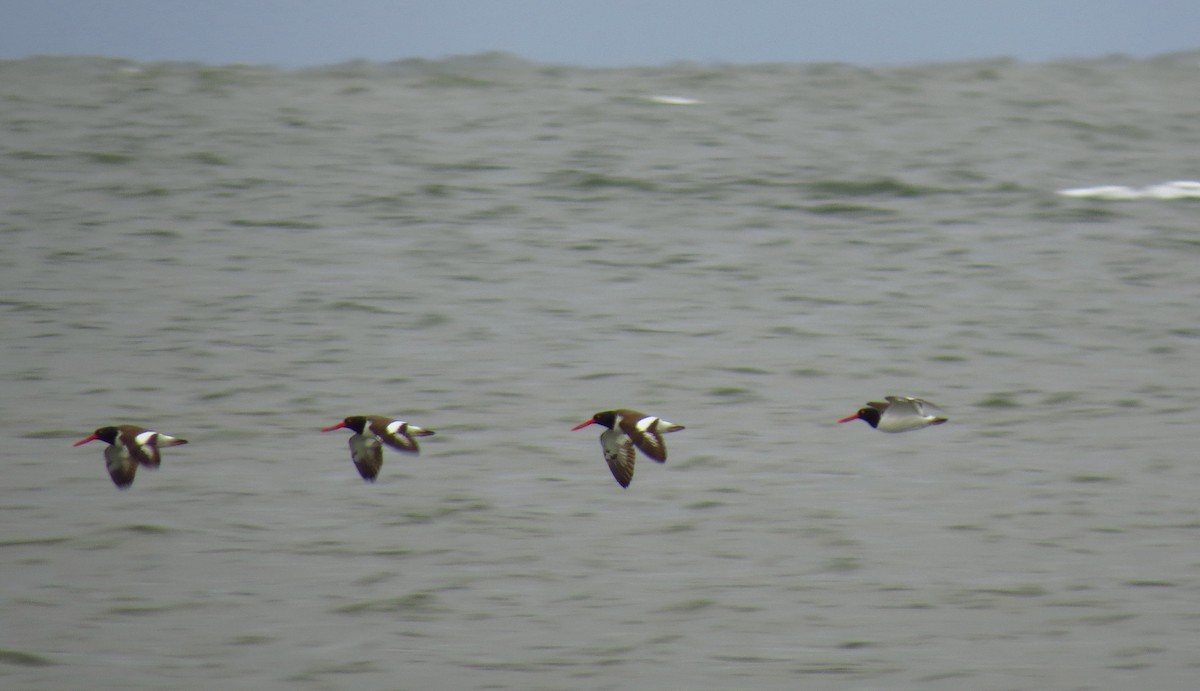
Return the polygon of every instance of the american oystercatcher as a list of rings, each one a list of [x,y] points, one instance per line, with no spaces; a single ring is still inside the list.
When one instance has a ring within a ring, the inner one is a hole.
[[[100,440],[109,444],[104,453],[107,469],[113,482],[118,488],[125,489],[132,485],[138,466],[142,465],[152,469],[158,468],[161,462],[159,446],[174,446],[189,443],[184,439],[180,439],[151,430],[131,425],[100,427],[90,436],[73,444],[76,448],[91,441]]]
[[[626,409],[598,412],[589,420],[574,427],[572,432],[593,424],[598,424],[607,428],[599,437],[605,458],[617,482],[623,487],[628,487],[632,479],[635,463],[635,447],[652,460],[661,463],[665,462],[667,451],[661,435],[685,429],[685,427],[654,416],[647,416],[640,412]]]
[[[382,445],[385,444],[399,451],[412,454],[419,454],[419,446],[414,438],[435,435],[434,431],[421,428],[401,420],[395,420],[382,416],[370,415],[346,417],[342,422],[322,430],[328,432],[344,428],[351,429],[354,433],[349,440],[352,459],[361,476],[368,482],[374,482],[380,471],[382,463]]]
[[[883,432],[894,433],[909,431],[944,423],[948,420],[938,406],[926,400],[908,397],[885,396],[886,402],[872,401],[854,414],[838,421],[839,424],[856,420],[863,420],[873,427]]]

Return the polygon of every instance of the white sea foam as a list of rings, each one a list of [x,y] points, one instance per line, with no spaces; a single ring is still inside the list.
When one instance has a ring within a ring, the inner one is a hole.
[[[1131,200],[1154,199],[1166,200],[1183,199],[1200,199],[1200,181],[1172,181],[1140,188],[1135,188],[1119,185],[1114,185],[1058,190],[1057,194],[1068,197],[1113,200]]]
[[[654,103],[668,105],[698,105],[703,103],[702,101],[688,97],[669,95],[652,95],[647,99]]]

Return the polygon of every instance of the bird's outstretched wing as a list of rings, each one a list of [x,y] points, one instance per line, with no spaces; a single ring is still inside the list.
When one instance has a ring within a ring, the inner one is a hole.
[[[628,436],[618,430],[608,430],[600,436],[601,443],[605,458],[615,479],[623,487],[628,487],[632,480],[635,466],[635,446]]]
[[[369,482],[374,482],[380,471],[383,457],[382,446],[374,437],[356,434],[351,436],[349,443],[353,462],[363,479]]]

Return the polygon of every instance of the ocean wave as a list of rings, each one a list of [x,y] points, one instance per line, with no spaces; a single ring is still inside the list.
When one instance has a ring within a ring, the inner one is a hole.
[[[1068,197],[1110,200],[1133,200],[1154,199],[1165,200],[1188,199],[1200,199],[1200,181],[1173,181],[1140,188],[1136,188],[1120,185],[1114,185],[1057,190],[1057,194]]]

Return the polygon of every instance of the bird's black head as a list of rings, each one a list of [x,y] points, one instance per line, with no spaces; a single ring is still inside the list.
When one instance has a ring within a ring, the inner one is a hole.
[[[99,428],[92,434],[95,438],[110,444],[114,443],[121,430],[114,426],[109,426],[107,427]]]
[[[857,413],[857,418],[866,422],[873,428],[877,428],[881,418],[881,411],[872,407],[861,408]]]
[[[368,419],[364,416],[349,416],[343,421],[343,425],[348,428],[361,435],[368,423]]]
[[[605,411],[594,414],[593,418],[594,422],[607,428],[612,429],[616,423],[618,415],[616,411]]]
[[[113,444],[117,438],[120,432],[120,428],[113,426],[98,428],[93,434],[88,437],[73,444],[73,446],[77,447],[95,440],[102,440],[109,444]]]

